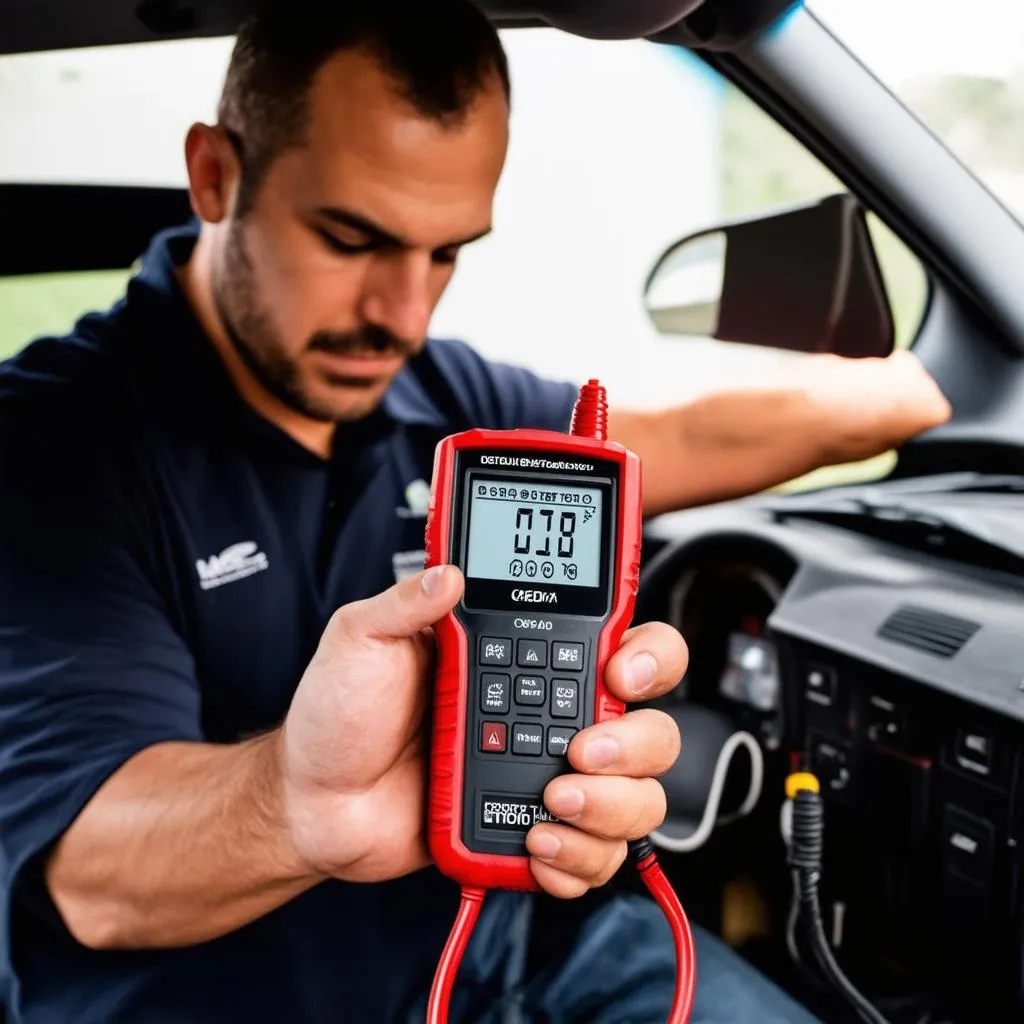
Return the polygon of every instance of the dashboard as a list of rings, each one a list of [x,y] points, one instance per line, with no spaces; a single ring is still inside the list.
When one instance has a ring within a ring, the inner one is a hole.
[[[649,524],[637,619],[670,621],[686,636],[691,654],[685,679],[660,705],[709,708],[758,739],[767,765],[758,834],[742,834],[747,856],[759,862],[767,886],[788,879],[778,827],[785,774],[803,765],[821,780],[825,806],[825,852],[821,902],[835,954],[867,991],[915,994],[944,1014],[927,1020],[979,1023],[1024,1020],[1024,908],[1021,878],[1024,819],[1021,754],[1024,743],[1024,576],[914,549],[833,524],[780,517],[778,499],[757,498],[674,514]]]

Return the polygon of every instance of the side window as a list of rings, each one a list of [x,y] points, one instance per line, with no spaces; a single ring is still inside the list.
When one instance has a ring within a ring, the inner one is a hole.
[[[0,361],[18,352],[26,343],[36,337],[66,333],[85,311],[106,309],[122,295],[129,275],[128,270],[35,275],[0,278]]]
[[[211,118],[232,41],[227,38],[157,42],[0,56],[0,184],[90,185],[121,185],[181,188],[186,183],[181,143],[191,121]],[[6,226],[4,199],[0,198],[0,251],[12,276],[0,276],[0,359],[7,358],[37,336],[66,333],[83,313],[106,309],[123,294],[130,269],[19,275],[18,251]],[[56,252],[69,235],[69,226],[58,217],[41,210],[37,219],[39,236]],[[143,243],[125,262],[141,254]],[[56,260],[54,266],[69,266],[67,260]]]
[[[844,190],[844,185],[801,144],[767,114],[731,84],[725,84],[721,125],[722,169],[722,217],[738,217],[761,214],[776,207],[809,202]],[[867,219],[893,315],[897,347],[910,348],[920,326],[928,300],[928,282],[922,265],[901,240],[875,215],[869,212]],[[889,472],[895,462],[895,453],[889,452],[859,463],[821,468],[782,486],[779,490],[794,491],[877,479]]]

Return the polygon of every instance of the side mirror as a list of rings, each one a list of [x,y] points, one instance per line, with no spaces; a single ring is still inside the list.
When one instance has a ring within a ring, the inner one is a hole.
[[[657,262],[647,280],[644,294],[646,310],[661,334],[691,336],[812,353],[832,353],[848,357],[886,356],[893,351],[895,334],[892,312],[863,209],[855,198],[843,192],[810,205],[793,208],[764,217],[725,224],[688,237],[670,247]]]

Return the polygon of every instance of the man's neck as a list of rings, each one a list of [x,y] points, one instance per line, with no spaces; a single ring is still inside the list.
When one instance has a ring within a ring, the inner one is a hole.
[[[312,420],[291,409],[265,388],[251,372],[232,343],[217,310],[210,285],[212,253],[209,236],[201,232],[189,260],[176,270],[180,283],[193,312],[223,363],[234,385],[244,400],[260,415],[278,427],[301,445],[322,458],[330,458],[335,429],[333,424]]]

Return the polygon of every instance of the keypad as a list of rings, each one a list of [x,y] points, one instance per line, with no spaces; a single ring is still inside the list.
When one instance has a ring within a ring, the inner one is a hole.
[[[482,718],[478,740],[480,753],[532,757],[565,758],[569,743],[580,726],[582,686],[582,673],[586,660],[586,645],[580,641],[490,636],[481,636],[478,642],[475,667],[478,712]],[[514,665],[517,672],[494,671],[509,668]]]

